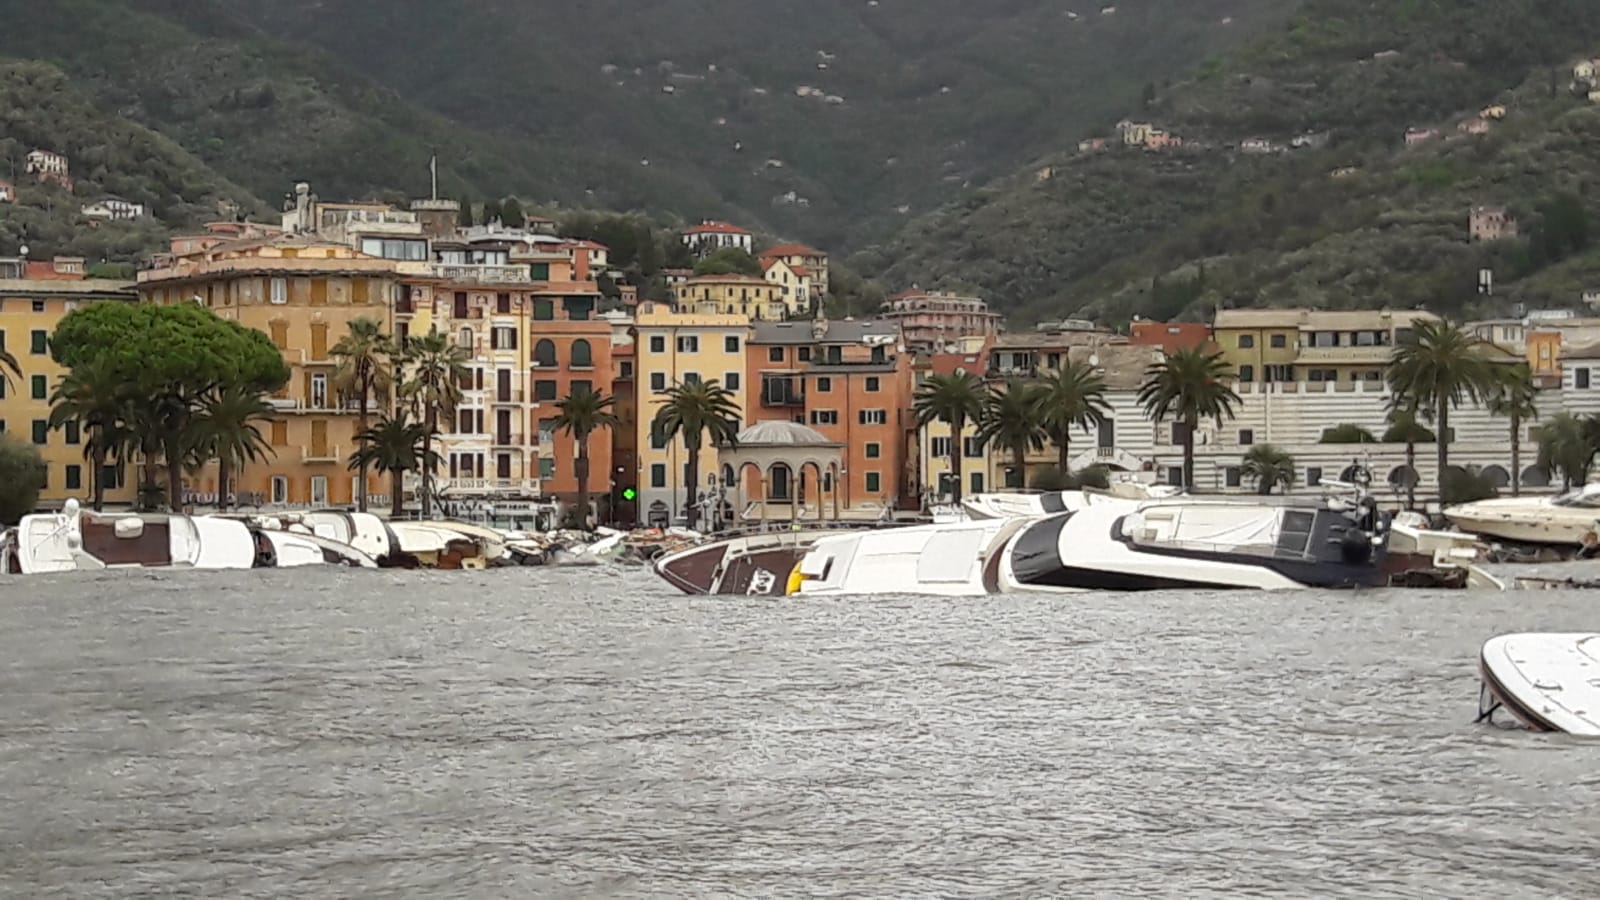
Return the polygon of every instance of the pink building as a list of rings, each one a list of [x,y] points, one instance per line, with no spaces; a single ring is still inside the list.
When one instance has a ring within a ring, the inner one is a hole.
[[[1000,331],[1001,316],[989,310],[986,302],[981,299],[913,289],[890,297],[883,303],[881,316],[898,324],[908,348],[920,353],[936,350],[964,337],[994,338]]]

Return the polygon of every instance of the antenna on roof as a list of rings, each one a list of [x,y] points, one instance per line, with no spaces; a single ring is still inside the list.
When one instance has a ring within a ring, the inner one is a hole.
[[[439,200],[438,192],[437,153],[436,148],[432,153],[429,164],[431,185],[431,200]]]

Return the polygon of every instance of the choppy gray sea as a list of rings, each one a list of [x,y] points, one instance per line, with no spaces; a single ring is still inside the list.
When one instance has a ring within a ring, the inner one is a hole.
[[[1600,743],[1474,725],[1477,651],[1486,638],[1510,630],[1600,630],[1600,595],[1575,593],[1159,594],[969,600],[733,601],[676,596],[641,570],[584,569],[461,574],[380,572],[116,573],[0,582],[0,882],[4,894],[127,897],[154,892],[223,896],[1246,896],[1600,896]]]

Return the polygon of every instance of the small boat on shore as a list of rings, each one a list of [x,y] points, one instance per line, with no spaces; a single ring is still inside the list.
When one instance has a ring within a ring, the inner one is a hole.
[[[1479,666],[1481,678],[1479,721],[1493,721],[1494,714],[1502,709],[1518,722],[1531,730],[1600,737],[1600,633],[1526,633],[1497,636],[1483,644]]]
[[[1460,529],[1487,537],[1524,544],[1578,546],[1583,544],[1585,535],[1590,532],[1600,533],[1600,484],[1592,484],[1552,497],[1521,497],[1490,499],[1449,507],[1442,514]]]

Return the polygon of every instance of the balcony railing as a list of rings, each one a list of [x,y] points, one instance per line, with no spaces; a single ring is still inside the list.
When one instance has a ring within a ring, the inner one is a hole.
[[[1294,363],[1300,365],[1321,363],[1334,364],[1383,365],[1391,361],[1396,348],[1391,346],[1348,346],[1346,347],[1303,347],[1298,353]]]
[[[499,404],[519,404],[524,402],[525,393],[520,390],[502,390],[495,392],[492,403]]]
[[[767,391],[763,390],[761,400],[763,407],[772,408],[805,407],[806,398],[803,392],[783,390],[777,391]]]
[[[527,266],[454,264],[436,264],[434,268],[436,277],[452,281],[466,281],[490,283],[532,283],[530,271]]]
[[[540,495],[541,486],[539,479],[459,478],[434,478],[434,485],[441,491],[457,494],[478,495],[511,495],[536,497]],[[403,489],[414,491],[421,486],[421,475],[409,473],[403,479]]]
[[[345,457],[342,448],[335,446],[326,446],[321,448],[311,447],[302,449],[302,460],[307,463],[336,463],[342,461]]]

